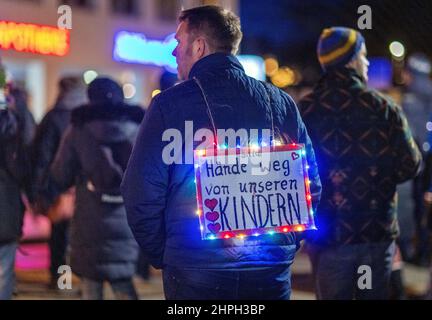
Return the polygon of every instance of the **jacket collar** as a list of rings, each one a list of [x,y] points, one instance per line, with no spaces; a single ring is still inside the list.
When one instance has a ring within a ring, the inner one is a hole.
[[[342,68],[331,69],[327,71],[321,79],[320,84],[323,84],[333,86],[347,86],[355,84],[362,86],[366,86],[366,83],[362,76],[359,75],[357,71],[351,68],[341,67]]]
[[[192,68],[189,74],[189,79],[191,79],[202,74],[218,70],[236,69],[244,72],[244,70],[238,59],[233,55],[228,54],[224,53],[214,53],[203,58],[195,63]]]

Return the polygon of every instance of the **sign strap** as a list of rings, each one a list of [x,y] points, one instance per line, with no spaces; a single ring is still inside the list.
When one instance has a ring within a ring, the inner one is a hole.
[[[272,139],[275,139],[276,137],[276,131],[281,138],[282,140],[282,136],[278,127],[275,127],[274,122],[273,112],[272,103],[272,96],[270,84],[267,83],[263,81],[260,81],[264,88],[265,88],[268,98],[268,102],[270,109],[271,120],[272,126],[272,130],[273,134]],[[286,138],[287,138],[289,144],[294,143],[294,142],[288,134],[286,134]]]
[[[194,82],[195,81],[199,88],[203,97],[204,101],[206,105],[208,115],[214,132],[215,137],[217,137],[217,131],[214,119],[212,114],[211,109],[204,90],[201,83],[198,78],[194,77],[193,78]],[[267,86],[264,82],[261,82],[263,85],[267,94],[268,98],[268,103],[270,111],[271,123],[272,135],[271,139],[272,141],[275,137],[275,129],[274,122],[273,111],[271,103],[271,94]]]
[[[198,86],[200,90],[207,108],[207,113],[209,117],[213,130],[214,137],[215,137],[217,141],[217,131],[214,119],[212,115],[212,113],[204,90],[202,86],[200,81],[195,77],[193,77],[194,80]]]

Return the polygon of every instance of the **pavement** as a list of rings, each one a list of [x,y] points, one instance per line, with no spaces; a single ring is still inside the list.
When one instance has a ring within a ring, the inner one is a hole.
[[[75,300],[80,298],[79,281],[75,276],[73,280],[72,290],[54,290],[49,288],[49,271],[45,268],[30,268],[28,264],[25,267],[17,269],[17,283],[16,294],[13,299],[20,300]],[[308,257],[304,252],[300,251],[297,255],[292,268],[292,285],[293,287],[292,300],[314,300],[315,297],[311,272],[311,266]],[[404,264],[403,275],[405,281],[406,291],[409,296],[414,298],[424,295],[427,290],[429,282],[429,272],[427,268],[418,267],[408,264]],[[159,270],[151,269],[151,275],[150,280],[145,281],[138,277],[134,280],[140,299],[147,300],[160,300],[164,299],[161,274]],[[107,284],[105,287],[105,295],[107,299],[113,299],[112,292]]]

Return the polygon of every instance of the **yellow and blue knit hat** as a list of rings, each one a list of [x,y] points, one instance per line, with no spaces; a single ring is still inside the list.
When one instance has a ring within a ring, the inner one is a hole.
[[[345,65],[351,61],[358,53],[361,49],[362,45],[365,41],[362,35],[357,31],[353,29],[342,27],[333,27],[324,29],[320,37],[317,50],[319,62],[324,70]]]

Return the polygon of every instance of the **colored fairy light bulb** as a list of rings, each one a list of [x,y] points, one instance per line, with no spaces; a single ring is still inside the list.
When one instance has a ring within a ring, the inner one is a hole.
[[[295,228],[296,233],[297,232],[301,232],[305,230],[305,227],[301,225],[297,226]]]
[[[312,197],[309,193],[307,196],[307,200],[310,200],[308,201],[312,200]]]
[[[273,231],[269,231],[268,234],[270,235],[274,235],[275,232]]]
[[[208,237],[208,239],[213,240],[214,240],[217,238],[213,235],[212,235]]]
[[[202,226],[200,226],[200,230],[203,231],[204,229],[204,227]]]
[[[302,150],[301,153],[304,157],[306,155],[306,151],[304,150]]]
[[[251,146],[252,150],[257,151],[261,148],[256,144],[252,144]]]
[[[286,227],[284,227],[283,230],[283,232],[288,232],[288,228]]]
[[[227,234],[224,236],[225,239],[229,239],[230,237],[231,236]]]
[[[257,237],[261,235],[259,233],[255,233],[254,232],[253,236]]]
[[[199,210],[197,210],[196,213],[196,215],[200,216],[201,215],[201,211]]]
[[[198,156],[205,156],[205,150],[198,150],[197,153]]]

